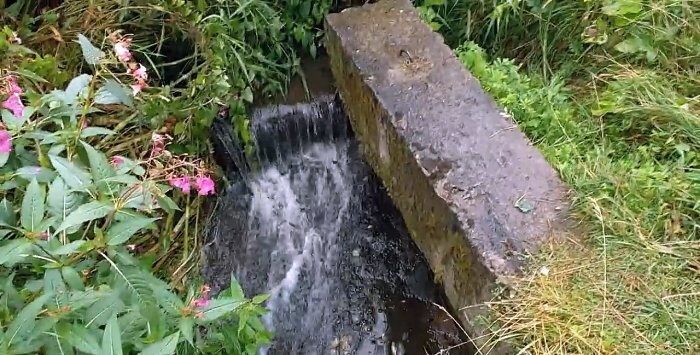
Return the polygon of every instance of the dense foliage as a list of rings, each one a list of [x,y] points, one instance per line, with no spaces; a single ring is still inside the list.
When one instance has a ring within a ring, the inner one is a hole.
[[[0,99],[3,104],[0,132],[0,266],[0,353],[89,354],[165,354],[180,353],[253,354],[272,337],[261,323],[263,295],[247,299],[234,278],[230,288],[214,297],[196,275],[204,197],[217,193],[208,159],[207,129],[220,106],[228,106],[240,135],[246,137],[245,107],[257,96],[263,97],[284,92],[290,76],[296,72],[299,62],[295,48],[315,56],[319,38],[318,25],[331,5],[330,1],[197,0],[129,1],[62,1],[58,7],[37,7],[48,2],[19,0],[0,10],[4,26],[0,34]]]

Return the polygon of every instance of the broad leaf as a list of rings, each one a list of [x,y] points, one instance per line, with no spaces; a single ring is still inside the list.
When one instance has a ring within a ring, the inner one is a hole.
[[[53,296],[51,293],[45,293],[37,298],[27,305],[17,315],[7,328],[4,339],[5,339],[5,344],[9,345],[13,343],[13,341],[18,341],[23,338],[28,333],[32,331],[36,322],[36,318],[43,308],[45,303]]]
[[[56,269],[47,269],[44,274],[44,293],[62,294],[66,289],[65,284],[63,281],[62,276],[60,270]]]
[[[57,234],[69,228],[81,225],[82,223],[102,218],[106,216],[113,211],[114,211],[115,207],[111,202],[94,201],[87,203],[80,206],[68,215],[58,227],[55,233]]]
[[[34,245],[30,241],[24,238],[20,238],[11,240],[3,244],[0,248],[0,265],[3,265],[7,267],[11,267],[15,264],[19,262],[24,260],[26,253],[27,255]]]
[[[0,168],[6,165],[7,162],[9,158],[10,154],[9,152],[0,152]]]
[[[96,182],[102,180],[106,178],[113,177],[115,174],[114,168],[112,166],[107,160],[104,154],[98,151],[87,143],[81,141],[82,144],[87,154],[90,165],[91,170],[93,177]]]
[[[105,135],[109,136],[114,134],[115,132],[109,129],[102,127],[89,127],[82,129],[80,134],[80,138],[86,138],[99,135]]]
[[[49,159],[56,170],[63,179],[66,184],[70,187],[77,190],[84,190],[91,186],[91,178],[89,173],[65,158],[53,155],[49,155]]]
[[[49,187],[47,198],[48,211],[50,215],[57,217],[59,223],[63,221],[65,217],[78,207],[79,204],[82,200],[79,195],[69,190],[64,181],[60,176],[57,176]]]
[[[216,320],[239,308],[244,302],[231,299],[227,298],[228,299],[217,299],[210,301],[210,305],[203,311],[203,315],[202,320],[208,322]]]
[[[119,183],[129,185],[134,185],[140,182],[137,178],[132,175],[125,174],[121,174],[113,177],[107,178],[102,181],[106,182],[115,183]]]
[[[181,317],[179,324],[179,329],[185,339],[190,345],[194,346],[194,334],[193,330],[195,325],[194,319],[191,317]]]
[[[70,345],[83,352],[96,355],[102,355],[102,350],[94,333],[90,330],[78,324],[71,324],[67,331],[62,336],[67,340]]]
[[[123,104],[129,107],[133,107],[133,102],[128,92],[123,85],[111,79],[107,79],[104,84],[97,92],[95,98],[95,103],[100,104]]]
[[[26,116],[22,115],[20,118],[16,116],[10,111],[2,109],[1,116],[2,116],[2,120],[10,131],[17,131],[23,126],[26,121],[24,118]]]
[[[175,353],[176,348],[179,341],[180,332],[179,331],[166,337],[159,341],[144,348],[140,355],[171,355]]]
[[[89,298],[90,294],[86,292],[84,297],[88,297],[88,300],[93,302],[85,306],[89,307],[85,311],[85,319],[90,323],[99,326],[106,324],[114,313],[120,312],[125,308],[124,304],[120,299],[118,294],[114,292],[105,295],[101,298],[99,298],[95,301]],[[70,304],[74,305],[75,301]]]
[[[68,85],[65,91],[63,98],[65,104],[69,105],[73,105],[77,104],[79,96],[84,89],[88,88],[92,79],[92,76],[87,74],[81,74],[72,79]]]
[[[113,314],[109,321],[106,324],[103,336],[102,343],[102,354],[107,355],[122,355],[122,346],[120,330],[116,314]]]
[[[156,198],[159,206],[164,210],[169,213],[180,210],[179,206],[169,197],[165,195],[161,195],[163,196],[157,196]]]
[[[106,234],[107,244],[112,246],[125,243],[130,237],[140,230],[152,224],[158,218],[141,218],[137,217],[137,218],[126,219],[122,221],[112,224]]]
[[[46,193],[43,185],[39,185],[35,178],[27,187],[22,203],[20,219],[22,227],[33,232],[41,232],[38,228],[43,218],[45,211],[45,205]]]
[[[240,301],[244,301],[245,297],[244,292],[240,284],[237,280],[233,274],[231,274],[230,293],[230,295],[233,300]]]
[[[70,288],[75,290],[84,291],[84,285],[81,277],[79,273],[72,267],[68,266],[64,266],[61,270],[62,277],[66,283]]]
[[[16,215],[12,203],[5,198],[0,201],[0,224],[10,226],[16,226]]]
[[[87,242],[84,240],[77,240],[61,246],[51,251],[51,254],[58,256],[69,255],[75,253],[81,249],[81,247]]]
[[[84,35],[78,33],[78,41],[80,45],[84,58],[87,63],[91,65],[96,65],[101,59],[105,57],[105,53],[101,50],[93,45]]]
[[[16,174],[20,177],[26,180],[30,181],[34,179],[41,183],[47,183],[51,181],[55,178],[56,174],[55,172],[49,169],[41,167],[35,166],[27,166],[17,169]]]

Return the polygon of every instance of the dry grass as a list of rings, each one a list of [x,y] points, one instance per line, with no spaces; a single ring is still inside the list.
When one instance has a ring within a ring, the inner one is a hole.
[[[693,282],[692,274],[699,275],[690,264],[694,260],[678,257],[678,253],[699,253],[700,244],[691,242],[671,247],[657,244],[649,244],[641,248],[628,248],[612,238],[598,247],[572,239],[552,244],[533,262],[531,271],[517,283],[517,288],[510,295],[487,303],[492,312],[490,323],[492,332],[485,348],[505,340],[517,345],[520,354],[694,354],[700,352],[700,283]],[[608,239],[607,235],[598,235],[602,239]]]

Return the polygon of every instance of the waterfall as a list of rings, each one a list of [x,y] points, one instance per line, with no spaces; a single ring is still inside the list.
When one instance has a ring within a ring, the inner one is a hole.
[[[309,104],[283,105],[260,108],[252,113],[251,130],[255,152],[249,157],[223,117],[217,118],[213,131],[217,161],[227,171],[232,184],[220,200],[213,214],[205,256],[204,275],[215,292],[228,286],[229,276],[233,271],[248,295],[266,293],[271,296],[265,305],[270,311],[264,318],[265,325],[276,334],[274,341],[261,354],[423,354],[427,351],[435,352],[463,341],[454,326],[435,304],[444,303],[444,297],[433,281],[434,276],[406,231],[403,221],[376,177],[360,157],[358,143],[353,139],[341,106],[335,97],[329,96]],[[456,347],[450,354],[472,353]]]

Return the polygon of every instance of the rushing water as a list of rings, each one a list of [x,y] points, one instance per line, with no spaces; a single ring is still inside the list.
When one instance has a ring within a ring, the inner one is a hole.
[[[223,149],[237,146],[226,135],[226,127],[218,122],[218,160],[235,160],[242,176],[221,199],[214,213],[206,256],[205,276],[216,291],[226,286],[231,272],[235,273],[248,294],[268,293],[271,297],[266,304],[270,311],[263,321],[275,334],[275,341],[262,354],[418,354],[433,353],[462,342],[454,325],[440,308],[444,296],[433,282],[433,274],[406,232],[402,220],[368,166],[361,160],[357,143],[346,135],[347,129],[344,116],[335,100],[329,99],[309,105],[274,107],[258,111],[252,124],[258,154],[255,160],[265,162],[260,169],[249,169],[237,149]],[[464,345],[449,353],[469,353]]]

